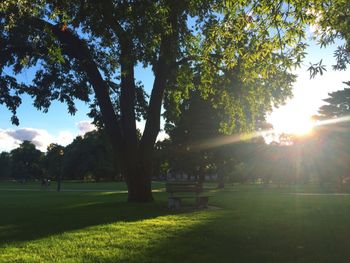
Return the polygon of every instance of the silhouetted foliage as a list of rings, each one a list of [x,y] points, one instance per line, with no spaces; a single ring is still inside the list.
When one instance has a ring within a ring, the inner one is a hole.
[[[79,136],[69,145],[64,149],[63,166],[63,179],[70,179],[81,180],[85,179],[98,181],[103,180],[111,180],[120,179],[117,174],[120,174],[119,166],[118,164],[109,140],[103,131],[92,131],[84,135],[84,137]]]
[[[0,154],[0,179],[32,180],[36,180],[44,178],[54,180],[56,180],[62,173],[63,179],[72,180],[88,180],[92,181],[109,180],[120,180],[120,169],[111,145],[109,139],[102,130],[87,133],[83,136],[79,136],[69,145],[65,147],[54,143],[49,145],[45,154],[36,149],[34,144],[28,141],[24,141],[20,146],[9,153],[4,152]]]
[[[324,105],[319,109],[320,119],[329,119],[342,117],[350,114],[350,88],[345,88],[345,89],[329,93],[329,98],[323,100],[329,104],[325,105]],[[347,85],[350,86],[350,82],[343,82]]]
[[[12,163],[10,154],[6,152],[2,152],[1,154],[0,152],[0,180],[4,179],[8,179],[12,177]]]
[[[319,42],[321,46],[326,46],[334,43],[338,39],[345,40],[345,44],[339,45],[335,52],[334,56],[336,59],[336,63],[333,67],[333,69],[338,70],[345,70],[350,62],[350,20],[348,15],[348,11],[350,7],[350,2],[342,0],[324,0],[322,1],[316,0],[310,1],[314,5],[314,9],[309,11],[313,12],[316,16],[315,24],[316,24],[316,33]]]
[[[23,141],[18,148],[11,151],[11,156],[13,165],[12,166],[12,178],[19,180],[27,180],[40,179],[43,175],[43,168],[42,164],[43,154],[41,151],[36,149],[34,144],[29,141]]]
[[[54,144],[50,144],[47,148],[47,151],[44,160],[46,173],[48,177],[52,179],[56,179],[62,172],[62,160],[65,148],[63,146],[56,144],[52,143]]]

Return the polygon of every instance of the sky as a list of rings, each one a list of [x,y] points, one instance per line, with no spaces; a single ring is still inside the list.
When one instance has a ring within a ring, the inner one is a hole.
[[[333,55],[336,47],[342,44],[340,41],[326,48],[320,48],[315,42],[310,40],[309,43],[308,54],[302,67],[294,72],[298,76],[296,81],[293,86],[293,97],[286,101],[285,105],[275,108],[271,114],[267,117],[267,121],[273,125],[276,133],[301,132],[306,131],[311,128],[312,123],[311,118],[312,116],[317,114],[319,107],[326,103],[322,100],[328,97],[328,93],[345,88],[347,86],[342,82],[350,80],[349,75],[349,70],[343,71],[333,71],[331,66],[337,63]],[[307,70],[311,63],[319,62],[322,59],[327,71],[322,75],[317,75],[315,78],[311,79]]]
[[[32,99],[27,95],[22,97],[22,104],[18,110],[18,115],[20,122],[19,126],[12,125],[10,121],[11,114],[4,106],[0,105],[0,151],[9,151],[17,147],[24,140],[30,140],[42,151],[46,151],[47,146],[51,143],[57,143],[65,146],[73,141],[76,136],[83,135],[87,132],[96,128],[91,124],[91,120],[86,115],[89,111],[88,105],[82,102],[77,102],[76,106],[78,110],[74,116],[68,114],[66,105],[57,102],[53,102],[47,114],[39,111],[34,108]],[[268,116],[267,121],[272,123],[277,132],[285,132],[292,131],[297,127],[301,127],[308,125],[310,117],[317,113],[318,108],[325,103],[321,100],[326,98],[328,93],[337,90],[342,89],[346,86],[341,82],[348,81],[349,71],[337,72],[332,70],[331,65],[335,64],[333,53],[336,47],[339,43],[322,49],[318,46],[313,41],[309,40],[308,54],[301,68],[294,71],[298,76],[297,80],[293,87],[293,91],[294,97],[286,102],[286,104],[276,109]],[[151,69],[138,66],[135,71],[136,80],[142,82],[147,92],[151,90],[154,78]],[[323,64],[327,65],[327,72],[322,76],[318,76],[313,79],[309,79],[309,73],[307,69],[309,66],[309,62],[316,63],[321,59],[323,59]],[[33,72],[28,71],[21,75],[22,81],[28,81],[32,78]],[[158,139],[164,138],[166,135],[162,131]],[[142,131],[143,123],[139,123],[138,126]]]

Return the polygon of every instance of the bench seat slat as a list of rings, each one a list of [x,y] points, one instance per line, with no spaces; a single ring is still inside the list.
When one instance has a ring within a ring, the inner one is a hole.
[[[169,193],[169,208],[180,208],[182,199],[191,198],[192,198],[196,199],[197,207],[207,207],[207,203],[210,196],[205,193],[203,193],[203,188],[201,183],[194,181],[168,181],[166,184],[166,192]]]

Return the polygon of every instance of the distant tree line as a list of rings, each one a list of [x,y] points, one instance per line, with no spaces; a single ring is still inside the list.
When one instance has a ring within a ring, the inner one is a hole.
[[[213,146],[200,151],[192,151],[190,147],[185,150],[179,150],[180,148],[175,146],[171,138],[157,144],[158,172],[164,176],[170,169],[174,175],[182,173],[202,181],[206,175],[217,175],[218,187],[222,188],[228,183],[260,183],[266,185],[273,184],[277,186],[290,186],[300,184],[315,184],[321,187],[330,187],[340,192],[350,189],[350,150],[348,146],[350,142],[350,123],[337,123],[316,127],[312,135],[303,137],[281,134],[281,141],[268,144],[260,137],[238,142],[230,143],[230,136],[222,137],[229,142],[225,145]]]
[[[170,170],[175,174],[184,173],[189,176],[203,180],[206,175],[215,174],[218,179],[218,187],[224,187],[225,182],[260,182],[264,184],[290,185],[300,183],[316,183],[324,186],[332,184],[340,191],[344,191],[350,182],[350,132],[350,125],[343,117],[350,114],[349,100],[347,95],[349,88],[339,91],[330,93],[328,98],[324,100],[327,104],[321,107],[317,119],[322,121],[314,129],[312,135],[303,137],[284,134],[280,135],[279,141],[267,145],[262,137],[249,138],[249,136],[227,135],[220,133],[220,111],[195,94],[190,97],[188,102],[184,101],[182,110],[187,112],[181,116],[174,124],[167,127],[170,138],[156,144],[157,169],[154,170],[164,175]],[[263,122],[255,124],[262,129],[266,128],[266,124]]]
[[[319,115],[316,119],[321,120],[321,125],[315,127],[312,136],[301,137],[282,134],[279,141],[267,145],[262,137],[249,138],[249,136],[223,135],[220,131],[220,110],[214,107],[204,99],[194,93],[180,106],[185,113],[172,123],[167,123],[165,128],[170,138],[156,142],[152,173],[153,179],[165,179],[168,174],[184,173],[198,180],[204,180],[206,175],[216,175],[219,187],[224,187],[227,182],[236,182],[240,183],[257,182],[265,184],[290,185],[300,183],[317,183],[322,186],[330,184],[336,185],[338,191],[344,191],[350,182],[350,150],[348,146],[350,142],[350,125],[342,117],[347,116],[350,112],[348,97],[338,95],[348,92],[348,88],[329,94],[329,98],[325,99],[328,104],[320,108]],[[53,180],[61,174],[63,179],[74,180],[91,180],[95,181],[108,180],[121,180],[120,166],[114,154],[108,139],[103,130],[88,132],[84,137],[79,136],[69,145],[65,147],[55,144],[49,145],[46,153],[37,150],[31,142],[25,141],[15,150],[0,153],[0,179],[31,180],[45,178]],[[262,129],[267,127],[266,122],[255,123]]]
[[[24,141],[15,149],[10,152],[2,152],[0,155],[0,179],[12,179],[22,181],[48,179],[55,180],[61,174],[63,179],[70,180],[92,180],[97,181],[106,180],[110,181],[120,179],[119,167],[114,154],[107,137],[102,131],[93,131],[84,135],[84,137],[80,136],[76,137],[73,142],[65,147],[57,144],[50,144],[47,149],[46,153],[36,149],[34,144],[29,141]]]

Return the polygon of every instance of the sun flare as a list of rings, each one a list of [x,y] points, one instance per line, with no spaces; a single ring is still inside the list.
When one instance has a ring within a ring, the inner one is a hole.
[[[271,122],[274,128],[274,131],[279,134],[285,133],[286,134],[290,134],[302,136],[310,134],[313,130],[314,124],[310,117],[301,114],[289,113],[291,114],[275,115],[271,120]]]

